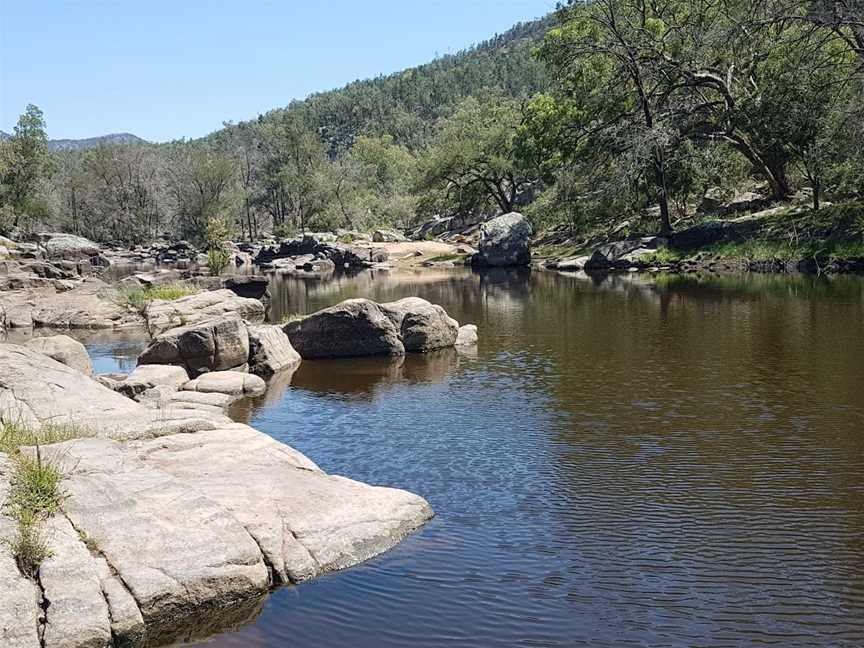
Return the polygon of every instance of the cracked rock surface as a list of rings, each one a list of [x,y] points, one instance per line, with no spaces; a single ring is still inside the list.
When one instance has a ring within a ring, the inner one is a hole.
[[[92,379],[33,350],[0,343],[0,420],[21,420],[9,412],[20,411],[34,424],[62,420],[89,425],[91,436],[42,447],[41,457],[62,467],[66,497],[59,512],[45,522],[44,531],[52,556],[43,563],[36,583],[22,576],[7,545],[0,542],[0,646],[15,648],[76,648],[159,645],[184,637],[202,636],[248,619],[259,611],[263,594],[277,584],[304,581],[330,571],[352,566],[390,548],[434,515],[423,498],[398,489],[372,486],[324,472],[305,455],[250,427],[201,410],[153,410],[116,393]],[[12,468],[11,461],[0,453],[0,501],[5,500]],[[0,537],[12,538],[16,524],[0,512]],[[187,392],[213,408],[221,395]]]

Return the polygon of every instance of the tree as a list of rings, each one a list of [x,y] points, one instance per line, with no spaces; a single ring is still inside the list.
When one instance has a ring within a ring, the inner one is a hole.
[[[172,146],[168,156],[169,160],[166,169],[168,189],[174,201],[180,234],[198,243],[204,242],[206,238],[206,228],[209,218],[222,218],[230,222],[231,210],[230,200],[232,186],[236,179],[236,170],[232,160],[228,155],[205,144],[177,143]]]
[[[333,175],[326,156],[326,146],[298,112],[285,112],[278,121],[261,124],[260,129],[261,145],[266,157],[263,174],[263,191],[258,200],[271,214],[274,227],[284,229],[289,226],[293,229],[304,230],[313,219],[324,211],[332,195]]]
[[[634,166],[636,174],[646,173],[654,199],[660,208],[660,233],[671,233],[668,180],[669,159],[682,139],[669,112],[667,86],[676,79],[665,78],[656,60],[666,47],[663,41],[664,23],[640,0],[597,0],[587,5],[575,2],[559,11],[559,25],[548,32],[539,54],[559,81],[558,92],[554,97],[546,96],[533,104],[534,119],[548,124],[557,122],[558,140],[549,142],[562,160],[584,160],[598,154],[612,154]],[[665,11],[674,3],[667,3]]]
[[[41,181],[45,179],[50,169],[50,162],[48,152],[48,143],[43,115],[40,109],[30,103],[19,118],[12,137],[3,145],[2,152],[4,160],[2,178],[0,182],[0,202],[9,205],[13,213],[11,227],[18,227],[44,211],[43,205],[36,203]]]
[[[465,99],[450,119],[443,121],[432,145],[421,160],[420,189],[427,191],[443,190],[447,202],[454,211],[461,213],[486,210],[492,205],[503,212],[512,212],[519,196],[537,181],[536,174],[528,167],[522,164],[515,154],[515,136],[522,116],[519,103],[494,94],[482,97]]]

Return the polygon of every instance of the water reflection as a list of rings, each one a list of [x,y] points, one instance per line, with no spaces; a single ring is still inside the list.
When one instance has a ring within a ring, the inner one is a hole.
[[[387,302],[413,293],[442,305],[459,321],[477,323],[481,340],[475,356],[393,362],[304,363],[281,398],[253,410],[253,424],[306,453],[327,470],[375,483],[409,488],[428,497],[439,517],[391,552],[356,569],[272,595],[255,625],[212,641],[215,646],[540,646],[711,645],[860,646],[864,637],[864,490],[860,478],[864,463],[864,283],[860,278],[659,276],[624,274],[601,276],[520,273],[477,274],[460,269],[430,273],[365,274],[328,283],[283,281],[270,290],[288,312],[309,312],[357,295]]]
[[[322,282],[275,275],[271,289],[274,320],[289,312],[310,312],[358,295],[385,302],[416,294],[445,307],[459,322],[478,324],[480,343],[471,355],[450,352],[390,359],[303,362],[295,372],[277,375],[264,398],[242,402],[234,414],[305,453],[328,472],[423,493],[438,513],[429,525],[386,554],[353,569],[272,593],[255,622],[209,640],[211,646],[421,647],[460,646],[859,646],[864,645],[864,368],[864,280],[854,277],[605,275],[493,272],[456,270],[369,272]]]

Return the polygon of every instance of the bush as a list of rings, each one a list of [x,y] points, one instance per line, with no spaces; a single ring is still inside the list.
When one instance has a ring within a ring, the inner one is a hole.
[[[222,248],[210,248],[207,253],[207,266],[209,271],[212,276],[217,276],[223,271],[230,261],[230,253]]]

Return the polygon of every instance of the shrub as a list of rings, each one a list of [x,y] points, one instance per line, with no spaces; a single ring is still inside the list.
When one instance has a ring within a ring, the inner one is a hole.
[[[209,272],[213,276],[218,276],[223,271],[230,261],[230,253],[222,248],[210,248],[207,253],[207,264]]]

